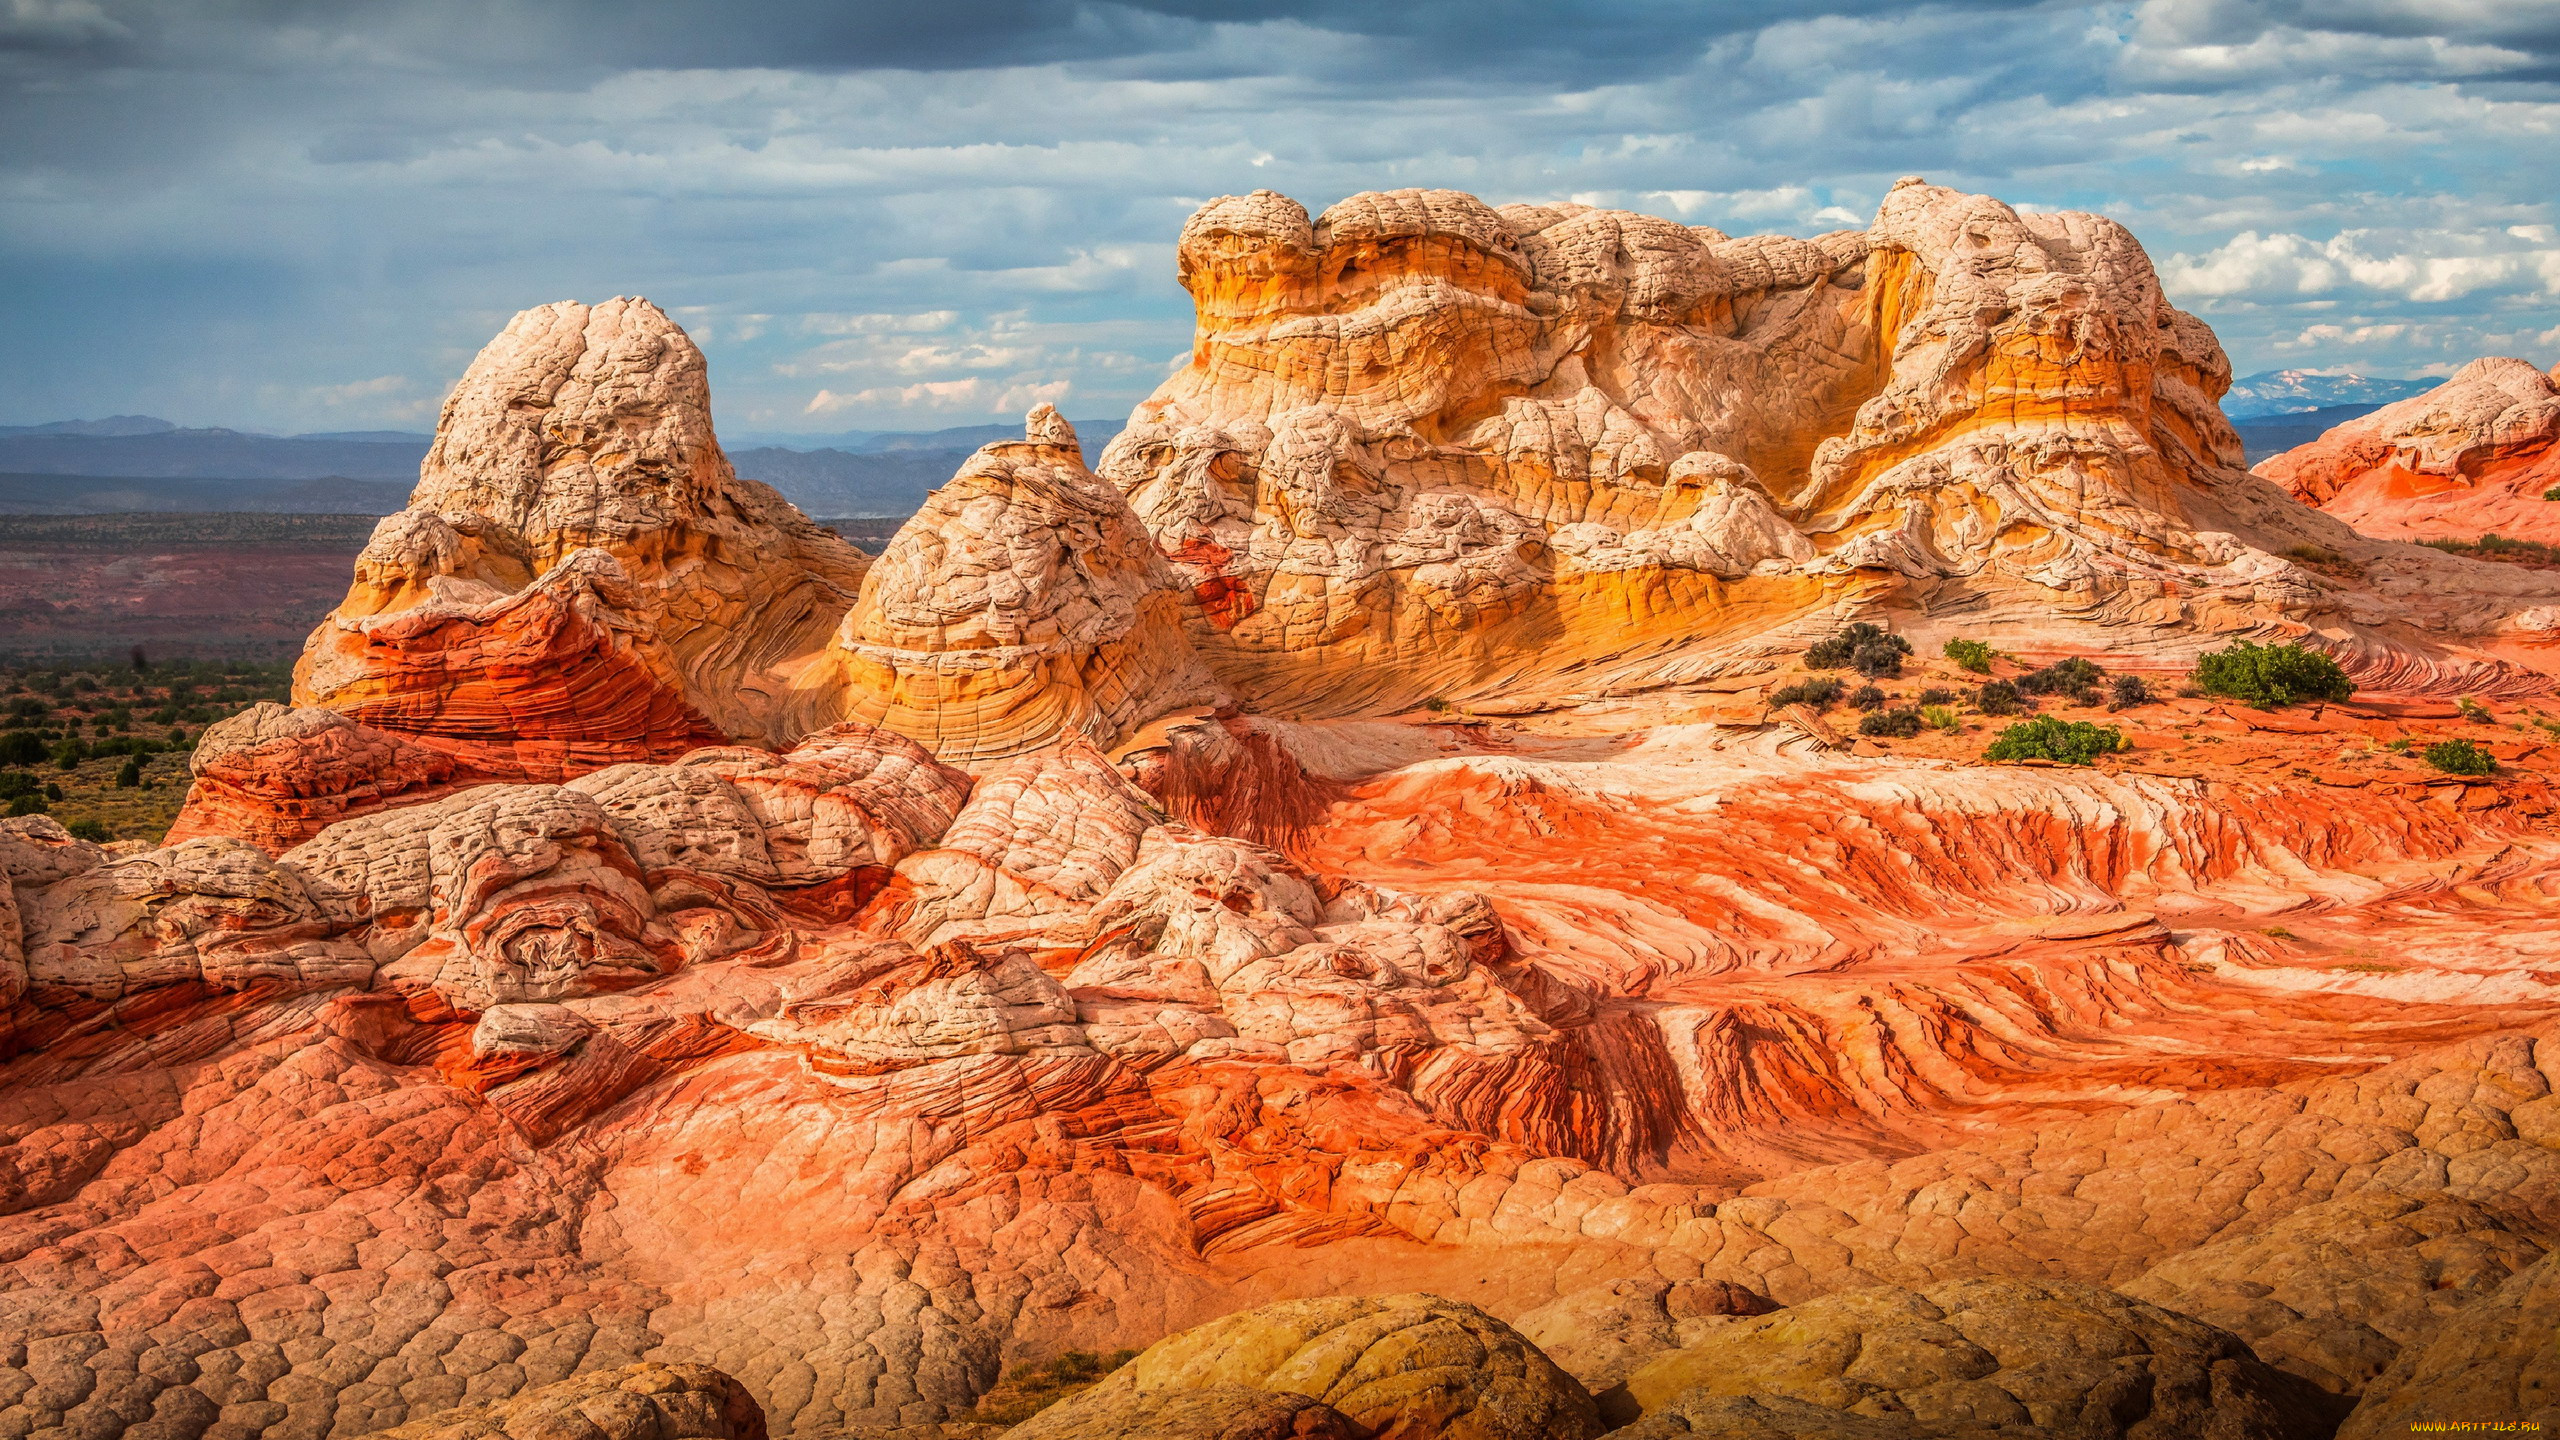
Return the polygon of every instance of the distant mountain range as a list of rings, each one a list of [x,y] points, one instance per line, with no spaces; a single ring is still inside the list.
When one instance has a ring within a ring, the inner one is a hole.
[[[2332,374],[2292,368],[2237,378],[2221,404],[2226,416],[2236,422],[2263,417],[2299,414],[2346,406],[2363,406],[2363,413],[2395,401],[2422,394],[2440,384],[2441,380],[2370,377],[2350,373]]]
[[[363,431],[277,436],[217,428],[182,428],[152,416],[112,417],[0,428],[0,513],[59,514],[209,510],[308,513],[387,514],[404,503],[433,437],[401,431]],[[770,483],[809,514],[837,517],[900,517],[913,513],[971,452],[987,441],[1020,437],[1019,424],[990,424],[926,432],[853,431],[829,435],[741,434],[727,453],[740,474]],[[1076,422],[1090,459],[1124,426],[1117,419]]]

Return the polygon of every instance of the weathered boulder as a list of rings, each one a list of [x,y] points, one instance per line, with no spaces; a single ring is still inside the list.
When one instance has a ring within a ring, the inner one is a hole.
[[[1848,1291],[1735,1323],[1641,1367],[1602,1400],[1603,1412],[1625,1423],[1698,1397],[1784,1397],[1855,1414],[1908,1418],[1919,1435],[2064,1431],[2096,1437],[2309,1440],[2329,1434],[2344,1407],[2309,1384],[2265,1365],[2236,1336],[2092,1285],[1988,1278],[1947,1282],[1917,1290],[1889,1288]]]
[[[1025,1440],[1160,1432],[1134,1427],[1180,1394],[1248,1389],[1312,1396],[1379,1440],[1583,1440],[1602,1431],[1590,1397],[1581,1386],[1507,1326],[1471,1306],[1417,1294],[1375,1298],[1341,1297],[1289,1301],[1226,1317],[1161,1340],[1087,1392],[1053,1407],[1013,1433]],[[1217,1414],[1233,1402],[1222,1398],[1203,1407]],[[1310,1425],[1302,1409],[1291,1422]],[[1275,1430],[1281,1435],[1327,1432]]]
[[[2173,1256],[2121,1289],[2125,1293],[2240,1334],[2260,1358],[2342,1396],[2358,1395],[2411,1345],[2424,1345],[2445,1323],[2542,1257],[2547,1247],[2479,1203],[2387,1194],[2354,1194],[2298,1210],[2265,1227]]]
[[[767,1428],[763,1410],[735,1379],[708,1366],[646,1362],[614,1369],[593,1371],[526,1391],[504,1401],[431,1416],[374,1434],[404,1440],[765,1440]]]
[[[1730,1281],[1625,1279],[1568,1293],[1515,1319],[1513,1327],[1596,1395],[1617,1385],[1640,1366],[1661,1355],[1699,1341],[1721,1326],[1778,1308],[1770,1300]]]
[[[2450,1420],[2549,1428],[2560,1424],[2560,1353],[2555,1353],[2553,1335],[2560,1330],[2560,1256],[2546,1256],[2487,1294],[2445,1316],[2426,1336],[2404,1347],[2390,1370],[2375,1380],[2337,1434],[2340,1440],[2370,1440],[2412,1433],[2417,1422]]]

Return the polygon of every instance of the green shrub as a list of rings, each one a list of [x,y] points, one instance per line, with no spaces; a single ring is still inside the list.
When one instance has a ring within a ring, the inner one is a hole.
[[[2474,723],[2486,724],[2494,723],[2494,714],[2472,697],[2460,697],[2457,701],[2457,709],[2463,718]]]
[[[1816,677],[1781,687],[1770,695],[1769,704],[1780,707],[1802,703],[1817,711],[1824,710],[1841,698],[1844,688],[1839,680],[1826,677]]]
[[[1954,709],[1946,705],[1933,704],[1922,708],[1921,714],[1925,723],[1942,731],[1952,734],[1960,729],[1961,719]]]
[[[143,766],[140,756],[129,756],[117,772],[114,783],[119,788],[139,788],[143,777]]]
[[[1869,683],[1848,694],[1847,703],[1853,708],[1863,711],[1878,710],[1888,702],[1888,695],[1879,687]]]
[[[2033,702],[2024,698],[2016,685],[2008,681],[1995,681],[1981,687],[1975,698],[1977,708],[1984,714],[1999,716],[2017,714],[2034,708]]]
[[[51,752],[53,761],[57,768],[64,771],[76,770],[81,762],[88,757],[88,750],[84,742],[75,738],[64,740],[55,746]]]
[[[93,818],[85,818],[70,822],[67,829],[74,838],[102,844],[112,841],[115,837],[112,830],[102,822]]]
[[[2354,684],[2336,662],[2324,653],[2296,644],[2261,646],[2244,641],[2200,657],[2194,673],[2197,686],[2207,694],[2235,698],[2258,708],[2276,708],[2300,699],[2345,700],[2353,693]]]
[[[1918,735],[1924,724],[1921,712],[1908,708],[1879,709],[1864,716],[1859,723],[1858,733],[1864,736],[1899,738],[1911,738]]]
[[[10,799],[7,811],[8,816],[13,817],[46,813],[49,807],[45,798],[39,794],[22,794]]]
[[[2151,703],[2155,699],[2146,682],[2139,677],[2130,675],[2118,675],[2112,682],[2108,709],[2113,711]]]
[[[2115,752],[2124,747],[2120,730],[2083,721],[2066,722],[2049,715],[2007,726],[1984,751],[1984,760],[2044,759],[2070,764],[2086,764],[2097,755]]]
[[[1956,692],[1945,687],[1931,686],[1922,689],[1916,698],[1918,703],[1923,706],[1948,706],[1954,704],[1959,697]]]
[[[2542,498],[2546,501],[2560,501],[2560,485],[2548,489],[2544,492]]]
[[[1942,653],[1960,668],[1973,673],[1990,675],[1996,652],[1986,643],[1969,639],[1957,638],[1946,641]]]
[[[37,764],[46,757],[46,749],[40,737],[28,730],[18,729],[0,733],[0,765],[21,766]]]
[[[2479,776],[2490,774],[2496,769],[2496,762],[2490,754],[2468,739],[2454,739],[2430,745],[2422,754],[2426,762],[2438,770],[2449,774]]]

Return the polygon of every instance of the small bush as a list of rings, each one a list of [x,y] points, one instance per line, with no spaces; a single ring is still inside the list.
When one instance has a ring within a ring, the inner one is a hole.
[[[2457,709],[2463,718],[2474,723],[2486,724],[2494,723],[2494,715],[2484,706],[2470,697],[2462,697],[2457,700]]]
[[[1954,704],[1959,698],[1956,692],[1945,687],[1931,686],[1922,689],[1916,698],[1918,703],[1924,706],[1945,706]]]
[[[112,841],[115,837],[112,830],[104,823],[93,818],[85,818],[70,822],[67,829],[74,838],[102,844]]]
[[[114,784],[119,788],[139,788],[143,777],[143,765],[139,756],[130,756],[116,773]]]
[[[1857,729],[1862,736],[1901,738],[1911,738],[1918,735],[1924,724],[1921,712],[1908,708],[1878,710],[1863,717]]]
[[[2560,502],[2560,485],[2548,489],[2544,492],[2542,498],[2546,501]]]
[[[2066,722],[2051,716],[2041,716],[2009,726],[1984,750],[1984,760],[2044,759],[2070,764],[2086,764],[2097,755],[2115,752],[2124,747],[2120,730],[2083,721]]]
[[[1835,669],[1854,666],[1871,678],[1881,674],[1898,673],[1901,657],[1911,652],[1908,642],[1878,626],[1865,622],[1857,622],[1810,647],[1805,656],[1806,667],[1813,669]],[[1860,660],[1861,653],[1869,655],[1868,660]],[[1889,657],[1890,669],[1884,668]]]
[[[41,794],[21,794],[11,799],[8,806],[7,814],[11,817],[46,813],[50,806]]]
[[[0,733],[0,765],[24,766],[38,763],[46,757],[46,748],[40,738],[30,730],[18,729]]]
[[[2281,553],[2287,558],[2306,568],[2335,577],[2360,578],[2366,572],[2362,564],[2339,552],[2316,544],[2304,544],[2291,547]]]
[[[1930,705],[1922,708],[1921,715],[1925,723],[1942,731],[1952,734],[1960,729],[1961,720],[1955,709],[1945,705]]]
[[[2017,678],[2015,687],[2024,694],[2065,696],[2080,704],[2095,704],[2100,697],[2096,685],[2105,676],[2103,669],[2085,658],[2070,657]]]
[[[2024,697],[2014,683],[2007,681],[1995,681],[1981,687],[1975,697],[1976,706],[1983,714],[2001,716],[2018,714],[2035,708],[2032,701]]]
[[[1878,710],[1887,703],[1889,697],[1880,687],[1870,684],[1849,693],[1846,701],[1851,707],[1864,711]]]
[[[2137,676],[2121,675],[2114,678],[2110,688],[2109,710],[2115,711],[2151,703],[2155,699],[2146,682]]]
[[[1958,638],[1948,640],[1943,647],[1943,655],[1967,672],[1990,675],[1996,652],[1986,643],[1969,639]]]
[[[1816,677],[1781,687],[1769,696],[1769,704],[1778,707],[1801,704],[1820,711],[1839,701],[1845,688],[1840,681],[1826,677]]]
[[[2430,745],[2423,753],[2423,759],[2437,770],[2451,774],[2470,776],[2484,776],[2496,770],[2496,762],[2490,754],[2468,739],[2455,739]]]
[[[2300,699],[2345,700],[2354,692],[2353,683],[2335,661],[2324,653],[2295,644],[2260,646],[2244,641],[2200,657],[2193,676],[2204,693],[2238,699],[2258,708],[2276,708]]]

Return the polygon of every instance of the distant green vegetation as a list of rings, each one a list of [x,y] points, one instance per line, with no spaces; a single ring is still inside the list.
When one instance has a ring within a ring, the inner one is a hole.
[[[240,544],[297,541],[359,549],[380,520],[378,516],[235,512],[208,513],[128,513],[81,515],[0,515],[0,544],[27,543],[120,545],[147,544]]]
[[[2560,548],[2540,541],[2502,537],[2492,532],[2468,542],[2455,539],[2426,539],[2418,543],[2446,553],[2476,559],[2534,567],[2560,567]],[[2553,492],[2546,492],[2545,499],[2553,499]]]
[[[290,685],[290,665],[249,661],[161,660],[133,652],[120,660],[99,658],[52,664],[0,657],[0,802],[12,815],[51,814],[82,838],[159,840],[182,803],[189,783],[188,757],[206,727],[262,700],[286,700]]]
[[[2261,646],[2245,641],[2201,656],[2194,673],[2196,685],[2203,693],[2237,699],[2258,708],[2275,708],[2303,699],[2344,700],[2351,696],[2355,686],[2336,661],[2324,653],[2296,644]]]
[[[2040,716],[2008,726],[1987,747],[1982,758],[1993,761],[2041,759],[2076,765],[2087,764],[2096,756],[2124,749],[2123,733],[2114,726],[2100,726],[2084,721],[2064,721],[2052,716]]]
[[[1992,647],[1986,643],[1970,639],[1958,638],[1948,640],[1943,647],[1943,654],[1960,668],[1973,673],[1990,674],[1996,653]]]

